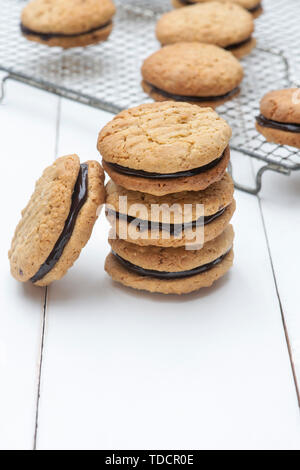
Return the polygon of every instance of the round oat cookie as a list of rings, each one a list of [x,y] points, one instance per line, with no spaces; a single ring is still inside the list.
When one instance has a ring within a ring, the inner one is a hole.
[[[273,143],[280,145],[286,145],[291,146],[296,148],[300,148],[300,133],[294,133],[287,131],[279,130],[264,126],[260,125],[256,121],[256,127],[257,131],[263,135],[268,142]]]
[[[197,203],[204,205],[204,216],[212,216],[222,209],[226,207],[233,201],[234,185],[231,176],[226,172],[221,180],[213,184],[203,191],[185,192],[170,194],[160,197],[136,191],[127,190],[123,187],[117,185],[111,179],[106,186],[106,203],[107,207],[120,213],[134,217],[139,217],[152,222],[161,222],[182,223],[182,208],[185,207],[184,216],[185,222],[195,221],[198,217],[196,207]],[[158,206],[165,207],[165,211],[156,209]],[[170,214],[167,208],[173,207],[174,211]],[[124,198],[126,198],[126,204],[124,204]],[[142,205],[141,209],[138,208]]]
[[[99,207],[105,201],[104,173],[99,163],[92,160],[81,166],[78,155],[70,155],[58,159],[49,167],[44,172],[41,178],[37,181],[34,192],[27,206],[22,212],[22,217],[16,229],[9,254],[12,275],[19,281],[24,282],[31,280],[35,285],[44,286],[63,277],[79,256],[82,249],[89,239],[99,211]],[[59,256],[53,256],[59,243],[63,249]],[[39,272],[48,266],[52,268],[44,270],[45,275],[35,281]],[[83,166],[86,176],[85,185],[79,186],[83,173]]]
[[[243,43],[250,41],[254,28],[254,23],[252,15],[243,8],[238,5],[230,3],[223,3],[212,1],[182,8],[164,14],[158,22],[156,29],[156,34],[158,39],[162,45],[172,44],[180,42],[196,42],[213,44],[224,48],[228,48],[233,54],[241,57],[241,52],[240,48],[246,45]],[[248,49],[243,50],[248,53]]]
[[[127,189],[146,193],[158,196],[162,196],[173,193],[177,193],[187,191],[197,191],[204,190],[212,184],[220,180],[224,176],[230,160],[230,151],[229,146],[227,146],[219,163],[212,168],[199,174],[192,176],[172,178],[164,178],[156,179],[134,176],[127,176],[116,171],[103,160],[103,167],[104,169],[115,183]]]
[[[194,250],[186,250],[185,247],[169,248],[164,248],[153,246],[148,246],[144,247],[136,245],[120,239],[108,239],[113,252],[117,253],[121,258],[137,266],[150,270],[165,272],[179,272],[192,270],[200,266],[208,264],[219,258],[230,250],[233,245],[234,233],[232,225],[229,225],[222,234],[215,239],[203,245],[202,249]]]
[[[118,237],[142,246],[154,245],[175,247],[189,244],[201,236],[203,227],[195,224],[202,215],[197,210],[197,204],[203,205],[205,219],[204,230],[204,242],[209,241],[221,234],[229,223],[235,210],[235,202],[233,198],[234,186],[230,176],[227,172],[220,181],[213,184],[203,191],[177,193],[159,197],[135,191],[129,191],[117,185],[110,180],[106,187],[106,215]],[[183,223],[194,225],[190,226],[186,225],[184,231],[180,228]],[[170,224],[173,226],[161,226],[153,225],[158,223],[163,224]],[[146,223],[152,222],[152,226]],[[141,220],[141,225],[137,224]]]
[[[282,145],[289,145],[300,149],[300,90],[296,88],[289,89],[285,89],[272,91],[266,94],[262,99],[260,105],[260,111],[261,115],[257,117],[256,128],[268,141]]]
[[[233,254],[232,247],[234,235],[231,225],[216,239],[208,243],[200,250],[189,251],[184,248],[174,248],[140,247],[121,240],[111,240],[112,250],[126,262],[144,269],[153,270],[159,272],[178,273],[182,271],[188,271],[213,262],[219,258],[220,262],[204,272],[180,279],[161,279],[139,274],[132,270],[128,266],[123,264],[113,253],[109,254],[106,260],[105,269],[112,279],[126,286],[141,290],[153,292],[158,292],[166,294],[182,294],[189,293],[204,287],[209,287],[229,270],[233,263]]]
[[[220,157],[228,145],[231,134],[231,129],[227,122],[210,108],[202,108],[186,103],[168,102],[144,104],[120,113],[101,130],[98,140],[98,149],[106,163],[111,163],[135,170],[141,170],[145,172],[153,172],[161,174],[170,174],[194,169],[207,165]]]
[[[51,0],[31,0],[22,11],[21,22],[21,29],[23,34],[27,39],[50,46],[67,48],[76,47],[81,47],[96,43],[106,39],[109,35],[112,29],[112,18],[116,11],[112,0],[84,0]]]
[[[282,89],[269,92],[263,97],[260,103],[260,111],[262,115],[268,119],[280,122],[287,123],[291,123],[300,124],[300,88],[291,88],[289,89]]]
[[[239,5],[247,10],[252,14],[254,18],[257,18],[262,12],[262,0],[217,0],[220,2],[225,3],[229,2],[230,3],[234,3],[238,5]],[[172,0],[172,3],[174,7],[179,8],[184,7],[189,5],[193,5],[197,3],[202,3],[210,1],[214,1],[212,0]]]
[[[189,101],[199,105],[215,107],[236,96],[239,91],[238,87],[243,77],[243,69],[238,60],[229,52],[217,46],[192,42],[190,43],[179,43],[168,45],[159,50],[146,59],[142,67],[143,87],[148,94],[158,101],[163,101],[167,99],[178,101]]]
[[[234,199],[225,209],[223,213],[209,223],[204,225],[204,233],[202,226],[190,227],[186,227],[183,232],[171,233],[165,230],[153,228],[144,230],[137,228],[121,218],[116,222],[114,215],[107,214],[107,217],[114,229],[111,230],[110,235],[111,238],[117,237],[125,240],[131,243],[141,246],[175,247],[190,246],[202,242],[206,243],[218,237],[225,229],[229,224],[232,218],[236,208],[236,203]]]
[[[105,266],[106,271],[114,281],[118,282],[127,287],[147,291],[152,293],[173,294],[179,295],[191,293],[205,287],[211,287],[213,283],[225,275],[233,265],[233,250],[231,250],[221,262],[208,271],[203,273],[182,279],[170,280],[162,280],[149,277],[144,277],[128,270],[118,261],[111,252],[106,259]]]
[[[201,237],[203,228],[201,224],[197,226],[196,222],[202,215],[197,208],[197,204],[203,204],[205,220],[204,229],[204,241],[207,242],[215,238],[222,233],[234,214],[236,205],[233,196],[234,187],[230,175],[226,173],[223,178],[203,191],[178,193],[159,197],[135,191],[129,191],[117,185],[111,181],[106,186],[106,215],[113,228],[113,232],[120,238],[141,246],[153,245],[167,247],[185,246],[192,243]],[[186,224],[183,231],[181,226],[184,222]],[[159,226],[155,224],[169,224]],[[148,224],[149,220],[153,225]]]

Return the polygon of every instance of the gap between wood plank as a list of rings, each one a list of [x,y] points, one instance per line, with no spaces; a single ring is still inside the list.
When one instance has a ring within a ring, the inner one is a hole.
[[[277,297],[281,314],[281,316],[285,337],[289,356],[290,362],[296,393],[299,409],[300,407],[300,390],[297,377],[292,351],[288,330],[286,322],[278,284],[275,271],[270,244],[268,236],[263,210],[261,198],[259,194],[256,196],[258,200],[260,213],[261,215],[265,237],[266,238],[267,248],[269,255],[274,283]],[[254,163],[251,158],[251,167],[254,180],[255,178],[255,172]]]
[[[43,361],[43,356],[45,336],[46,316],[48,296],[48,287],[45,288],[44,304],[43,308],[42,329],[41,343],[40,352],[40,358],[38,372],[38,379],[37,392],[36,405],[35,426],[34,433],[33,450],[36,450],[37,442],[38,425],[39,413],[40,392],[41,390],[41,380]]]
[[[35,426],[34,431],[33,450],[37,450],[38,427],[39,423],[39,410],[41,390],[42,373],[43,363],[43,357],[45,341],[45,336],[47,317],[48,293],[48,287],[46,287],[45,290],[44,304],[43,308],[42,329],[41,343],[40,354],[40,358],[38,372],[37,395],[36,403]],[[59,98],[57,105],[57,112],[55,132],[54,160],[56,159],[58,154],[59,138],[60,133],[61,113],[61,98]]]
[[[290,340],[284,313],[278,285],[274,266],[272,256],[269,240],[267,233],[265,221],[262,206],[260,197],[258,197],[259,206],[261,214],[265,236],[266,237],[267,247],[269,254],[271,266],[275,287],[280,309],[284,332],[286,340],[291,366],[298,402],[298,406],[300,407],[300,391],[298,383],[292,351]]]

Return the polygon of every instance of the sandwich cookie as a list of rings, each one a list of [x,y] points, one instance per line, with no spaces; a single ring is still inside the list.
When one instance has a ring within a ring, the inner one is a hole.
[[[185,191],[196,191],[203,190],[223,177],[230,159],[229,140],[231,136],[231,128],[217,113],[210,108],[203,108],[192,104],[167,101],[158,103],[146,104],[122,112],[106,125],[99,134],[98,143],[98,149],[103,158],[103,167],[115,183],[127,189],[151,194],[159,196]]]
[[[300,90],[296,88],[272,91],[266,94],[262,99],[260,103],[260,115],[256,117],[256,129],[270,142],[282,145],[287,145],[300,148]]]
[[[231,225],[216,239],[204,245],[201,250],[187,251],[184,247],[174,248],[161,248],[153,246],[141,247],[118,239],[110,240],[112,251],[106,258],[105,269],[112,279],[126,286],[141,290],[166,294],[186,294],[211,285],[228,271],[233,263],[233,245],[234,233]]]
[[[106,40],[112,31],[112,18],[116,11],[112,0],[50,0],[31,0],[23,10],[21,18],[21,30],[24,36],[29,40],[47,45],[53,47],[57,46],[63,48],[82,47],[97,43]]]
[[[156,29],[156,34],[158,39],[162,45],[172,44],[180,42],[196,42],[212,44],[216,45],[228,50],[238,58],[242,57],[250,52],[256,44],[255,40],[252,36],[254,29],[254,23],[252,15],[243,8],[238,5],[231,3],[224,3],[214,1],[181,8],[164,14],[158,22]]]
[[[164,47],[147,58],[142,67],[143,80],[142,84],[144,91],[156,101],[183,101],[202,106],[209,106],[215,108],[239,94],[239,86],[243,77],[243,69],[238,60],[229,52],[214,45],[192,42],[190,43],[176,43]]]
[[[27,206],[22,212],[22,218],[16,229],[9,254],[11,273],[16,280],[23,282],[29,281],[38,286],[46,286],[54,281],[62,278],[77,259],[81,251],[90,238],[94,224],[98,216],[100,206],[105,201],[104,173],[99,163],[94,161],[89,161],[81,165],[77,154],[58,158],[54,164],[47,168],[40,179],[36,182],[35,190]]]
[[[229,2],[230,3],[234,3],[241,6],[250,12],[254,18],[257,18],[262,12],[263,11],[262,6],[262,1],[260,0],[219,0],[220,2],[225,3]],[[172,3],[174,7],[178,8],[191,5],[195,5],[197,3],[202,3],[207,2],[212,0],[172,0]]]
[[[106,187],[106,215],[113,228],[111,233],[120,238],[141,246],[147,246],[152,245],[164,247],[177,247],[200,243],[205,243],[219,236],[225,229],[229,223],[235,210],[235,202],[233,198],[234,186],[230,176],[227,172],[220,181],[213,184],[204,191],[176,193],[160,197],[134,191],[130,191],[117,185],[113,181],[109,181]]]

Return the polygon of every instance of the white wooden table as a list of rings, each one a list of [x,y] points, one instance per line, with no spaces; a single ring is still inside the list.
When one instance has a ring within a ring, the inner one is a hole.
[[[98,131],[112,117],[108,114],[71,102],[10,81],[4,104],[0,105],[1,148],[1,197],[2,217],[1,230],[0,289],[0,449],[300,449],[300,417],[295,382],[300,380],[300,247],[300,173],[289,177],[266,173],[260,198],[236,191],[238,208],[234,220],[236,235],[234,269],[212,289],[181,298],[139,293],[115,285],[103,271],[104,259],[108,251],[107,236],[108,227],[102,214],[91,240],[75,266],[64,279],[47,290],[19,284],[10,277],[7,253],[15,226],[40,173],[55,157],[70,153],[78,153],[82,160],[97,159],[96,142]],[[245,157],[233,156],[235,175],[240,181],[251,182],[251,162]]]

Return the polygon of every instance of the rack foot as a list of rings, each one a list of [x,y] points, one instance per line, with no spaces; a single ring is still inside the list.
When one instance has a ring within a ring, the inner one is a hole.
[[[2,104],[4,100],[6,93],[6,84],[9,79],[13,79],[12,78],[10,75],[6,75],[8,76],[3,77],[0,84],[0,104]]]
[[[291,170],[281,167],[275,164],[269,164],[260,168],[256,175],[256,182],[255,187],[245,186],[247,185],[242,185],[238,183],[234,180],[234,184],[236,189],[246,192],[253,195],[257,195],[260,191],[262,187],[262,175],[267,171],[271,171],[286,175],[286,176],[290,175],[291,171]],[[230,162],[229,171],[232,176],[232,167]]]

